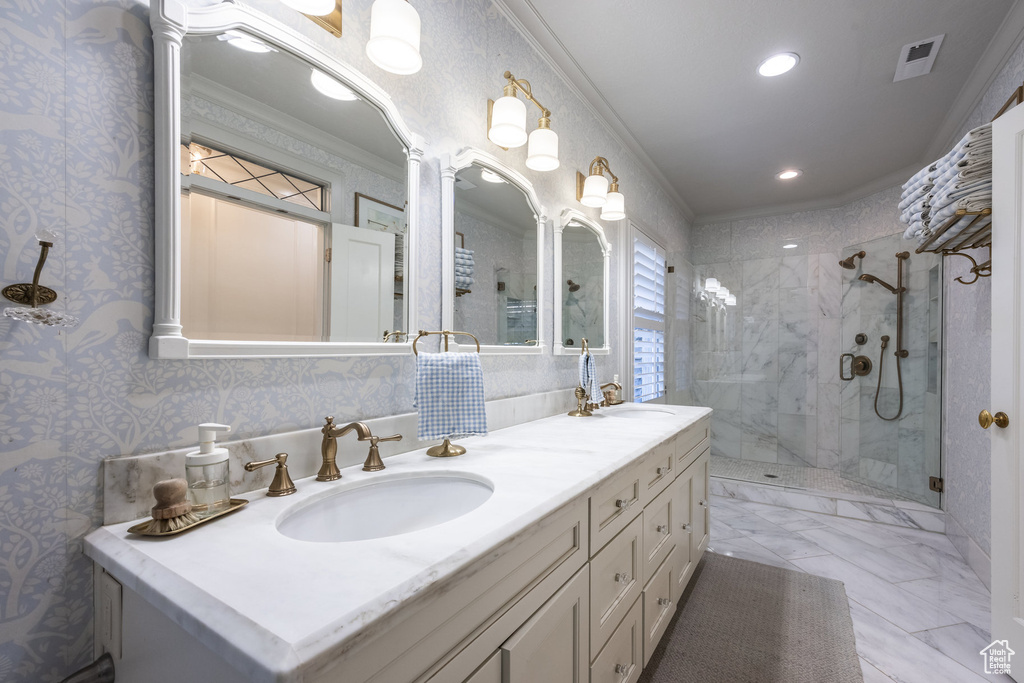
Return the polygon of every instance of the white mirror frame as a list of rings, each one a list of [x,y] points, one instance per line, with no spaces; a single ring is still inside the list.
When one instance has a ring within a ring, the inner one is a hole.
[[[605,235],[603,227],[578,210],[566,207],[561,214],[559,223],[554,227],[554,272],[555,292],[560,291],[560,284],[563,278],[562,263],[562,237],[564,229],[572,223],[588,229],[594,233],[599,243],[603,256],[603,345],[599,347],[588,346],[593,355],[610,355],[609,335],[610,331],[609,319],[610,313],[610,259],[612,248]],[[563,345],[562,332],[562,306],[560,301],[553,301],[554,313],[554,328],[557,333],[553,333],[553,354],[558,355],[579,355],[582,347],[567,347]]]
[[[479,352],[490,354],[538,355],[545,351],[544,326],[547,304],[545,295],[544,256],[545,228],[547,221],[546,212],[529,180],[491,155],[474,148],[467,148],[455,156],[444,155],[441,162],[442,200],[442,328],[451,331],[454,320],[455,286],[454,282],[455,218],[455,181],[457,172],[474,164],[493,171],[523,192],[537,220],[537,337],[536,345],[511,345],[481,344]],[[450,349],[458,350],[462,347],[475,350],[475,344],[467,342],[467,338],[453,337],[454,342]],[[475,333],[472,329],[463,332]]]
[[[180,146],[181,46],[186,35],[215,35],[231,29],[240,29],[284,51],[298,56],[318,69],[346,84],[367,102],[379,109],[407,153],[407,247],[409,256],[406,275],[408,283],[407,331],[417,330],[417,272],[420,172],[425,141],[407,127],[389,95],[361,73],[341,62],[297,32],[244,5],[227,2],[205,7],[187,7],[177,0],[155,0],[151,12],[154,46],[155,93],[155,304],[153,331],[148,351],[153,359],[268,357],[410,354],[412,336],[405,343],[293,342],[191,340],[183,336],[181,322],[181,281]]]

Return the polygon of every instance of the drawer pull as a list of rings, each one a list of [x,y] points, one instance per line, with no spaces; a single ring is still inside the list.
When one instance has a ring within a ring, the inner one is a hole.
[[[669,526],[667,525],[658,525],[656,528],[656,532],[665,534],[669,533]]]
[[[622,509],[626,509],[630,507],[637,502],[638,498],[634,498],[630,500],[618,499],[615,502],[616,507]]]
[[[669,469],[665,467],[659,467],[656,469],[656,473],[659,477],[663,475],[669,471]]]
[[[631,668],[630,664],[616,664],[615,669],[615,673],[619,675],[624,678],[626,678]]]
[[[692,527],[691,523],[681,524],[681,528],[689,533],[692,533]]]
[[[613,580],[617,583],[627,583],[631,580],[627,573],[616,573]]]
[[[663,607],[667,607],[671,604],[671,600],[667,598],[659,598],[657,601],[658,605]]]
[[[699,501],[699,505],[706,508],[708,507],[708,504],[706,500],[702,499]]]

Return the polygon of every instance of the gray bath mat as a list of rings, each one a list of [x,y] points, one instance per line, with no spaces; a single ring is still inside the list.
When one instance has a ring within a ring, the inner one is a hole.
[[[679,608],[638,683],[863,683],[847,596],[842,582],[708,552],[699,564],[679,604]]]

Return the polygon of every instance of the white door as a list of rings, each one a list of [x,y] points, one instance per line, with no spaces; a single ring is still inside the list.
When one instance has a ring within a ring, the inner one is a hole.
[[[381,341],[384,331],[394,329],[394,305],[395,235],[391,233],[364,229],[336,223],[332,227],[330,327],[330,341],[367,342]]]
[[[1017,653],[1017,661],[1010,661],[1017,673],[1014,679],[1024,681],[1024,614],[1021,607],[1022,573],[1022,497],[1024,489],[1020,433],[1024,414],[1022,410],[1024,357],[1022,330],[1024,323],[1024,283],[1022,277],[1024,257],[1024,106],[1018,106],[993,123],[994,180],[993,195],[993,242],[992,287],[992,320],[991,413],[1004,412],[1009,416],[1008,428],[991,427],[992,464],[992,640],[1008,640],[1010,649]]]

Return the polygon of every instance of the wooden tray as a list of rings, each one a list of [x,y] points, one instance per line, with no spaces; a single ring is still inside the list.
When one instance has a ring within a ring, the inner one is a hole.
[[[176,530],[163,532],[154,532],[144,531],[149,524],[149,521],[140,523],[128,528],[129,533],[146,536],[170,536],[178,534],[191,529],[218,518],[231,513],[245,506],[250,501],[243,499],[239,499],[231,498],[229,508],[204,518],[193,524]]]

